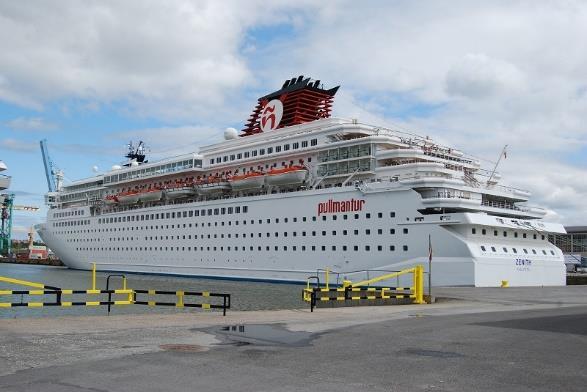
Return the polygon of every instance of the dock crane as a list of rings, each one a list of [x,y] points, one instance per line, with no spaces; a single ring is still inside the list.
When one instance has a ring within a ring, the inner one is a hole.
[[[18,205],[14,205],[14,194],[0,194],[0,254],[10,254],[12,249],[12,233],[13,211],[22,211],[35,212],[39,210],[39,207],[32,206]]]
[[[49,192],[55,192],[61,189],[62,184],[63,180],[63,172],[54,164],[49,155],[46,138],[40,141],[40,146],[44,165],[46,178]]]

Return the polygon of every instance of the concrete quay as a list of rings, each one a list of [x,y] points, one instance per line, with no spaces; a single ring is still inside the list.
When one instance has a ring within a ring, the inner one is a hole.
[[[496,390],[521,391],[585,391],[587,376],[584,370],[587,353],[587,286],[550,288],[510,288],[504,289],[444,288],[433,291],[439,299],[437,304],[316,309],[313,314],[307,309],[271,311],[229,312],[225,318],[218,313],[169,314],[0,319],[0,390],[5,391],[283,391],[492,391]],[[255,329],[260,325],[272,329]]]

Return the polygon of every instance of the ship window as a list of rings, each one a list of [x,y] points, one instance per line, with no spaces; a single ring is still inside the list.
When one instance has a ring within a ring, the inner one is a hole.
[[[486,235],[486,229],[482,229],[482,235]]]
[[[554,257],[555,253],[553,250],[550,250],[550,252]]]
[[[211,165],[214,164],[214,159],[210,159],[210,163]]]
[[[348,220],[348,215],[346,214],[343,215],[343,220]]]
[[[275,149],[276,152],[281,152],[281,146],[276,146]]]
[[[343,230],[343,235],[348,235],[348,231],[347,230]]]
[[[545,240],[545,236],[543,234],[541,237],[542,240]]]
[[[542,252],[545,256],[547,254],[545,250],[542,250]]]
[[[265,155],[265,149],[263,148],[262,147],[259,151],[259,155]]]
[[[394,245],[390,245],[389,250],[391,251],[395,251],[395,246]]]
[[[483,246],[480,246],[481,250],[485,252],[486,250],[485,246],[481,245]]]
[[[503,234],[504,237],[507,237],[507,231],[504,231]]]
[[[359,231],[360,230],[356,229],[354,231],[354,235],[358,235]]]
[[[242,153],[238,153],[237,155],[237,159],[242,159]]]
[[[403,231],[404,234],[408,234],[408,228],[404,228]]]
[[[212,209],[208,209],[207,211],[207,215],[210,215],[208,216],[212,215]],[[209,225],[210,227],[210,224]]]
[[[474,228],[472,228],[472,234],[476,234],[476,229]]]
[[[494,252],[496,252],[496,248],[493,246],[492,245],[491,250]]]
[[[359,219],[359,214],[354,214],[354,219]]]
[[[537,235],[535,234],[533,234],[533,239],[537,239]]]
[[[516,248],[512,248],[513,252],[513,253],[517,254],[517,249]]]
[[[525,233],[524,232],[522,236],[524,237],[522,238],[527,238],[527,234]]]
[[[279,223],[279,218],[275,218],[275,223]]]
[[[273,152],[273,147],[268,147],[267,150],[267,154],[272,154]]]
[[[247,158],[249,158],[250,154],[248,151],[244,153],[244,157]]]
[[[366,251],[370,251],[370,246],[368,245],[366,245],[365,248]]]
[[[235,208],[235,213],[239,213],[241,212],[241,208],[242,207],[238,206],[236,207]]]
[[[306,237],[304,236],[306,236],[306,232],[304,231],[302,231],[302,236]]]
[[[342,249],[343,247],[343,251],[347,251],[347,246],[345,245],[343,245]]]
[[[292,149],[298,149],[299,147],[299,142],[294,142],[292,145]]]
[[[311,139],[310,143],[311,145],[312,146],[316,146],[317,144],[317,139]]]
[[[383,230],[382,229],[378,229],[377,232],[380,236],[383,232]]]
[[[534,254],[538,254],[537,253],[535,249],[532,249],[532,253]]]
[[[528,253],[527,249],[524,248],[523,250],[525,254],[529,254]]]
[[[322,231],[322,236],[326,236],[326,231]]]
[[[301,147],[304,148],[308,147],[308,141],[302,141],[301,143]]]
[[[316,231],[312,231],[312,236],[316,236]]]
[[[224,215],[226,214],[226,208],[222,207],[224,208],[221,208],[221,214]],[[223,221],[222,223],[224,223]]]
[[[325,214],[323,217],[322,215],[322,220],[325,221],[326,221],[327,216],[326,218]]]
[[[285,144],[283,147],[284,152],[285,151],[288,151],[290,149],[290,145],[289,144]]]
[[[366,219],[370,219],[371,218],[371,214],[370,213],[366,213]]]
[[[357,245],[354,245],[353,249],[355,250],[353,251],[358,251],[358,247],[359,248]]]
[[[366,229],[365,232],[366,235],[370,235],[371,234],[371,230],[370,229]]]
[[[501,248],[503,249],[504,253],[507,253],[508,251],[506,247]]]
[[[494,230],[494,236],[498,236],[498,231],[496,230]]]
[[[305,222],[307,221],[307,217],[303,216],[305,217],[302,217],[302,221]]]
[[[236,157],[235,154],[231,154],[230,156],[230,160],[233,161],[237,158]]]
[[[514,237],[517,238],[518,238],[518,233],[516,232],[514,232]]]
[[[258,154],[257,150],[253,150],[251,153],[251,156],[255,157],[256,155],[257,157],[257,152]]]
[[[228,156],[223,156],[222,161],[224,162],[228,161]]]
[[[221,157],[217,157],[216,159],[216,163],[220,163],[221,161]]]
[[[407,245],[403,245],[403,251],[408,251],[408,246]]]

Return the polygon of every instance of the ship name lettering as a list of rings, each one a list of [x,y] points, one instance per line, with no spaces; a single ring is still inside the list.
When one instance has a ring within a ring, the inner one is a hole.
[[[318,205],[318,217],[322,214],[330,213],[349,212],[353,212],[362,211],[365,204],[365,200],[359,199],[353,199],[342,201],[334,201],[331,199],[326,202],[320,202]]]

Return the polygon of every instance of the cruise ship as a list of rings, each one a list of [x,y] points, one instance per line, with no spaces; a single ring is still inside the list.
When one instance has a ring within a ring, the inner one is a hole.
[[[40,236],[68,267],[88,270],[94,261],[102,270],[256,280],[305,282],[308,276],[329,268],[342,279],[380,271],[397,271],[420,263],[427,269],[432,254],[432,285],[499,286],[504,279],[514,286],[565,285],[565,268],[562,252],[548,241],[548,233],[565,233],[562,225],[543,221],[545,209],[527,205],[531,193],[502,184],[498,171],[482,169],[478,160],[458,150],[401,130],[365,124],[357,120],[330,117],[337,88],[325,88],[321,81],[301,76],[286,80],[280,89],[259,99],[242,132],[228,127],[222,142],[202,147],[199,151],[154,162],[147,161],[142,143],[130,149],[125,162],[100,175],[63,185],[46,195],[48,210],[46,223],[36,226]]]

